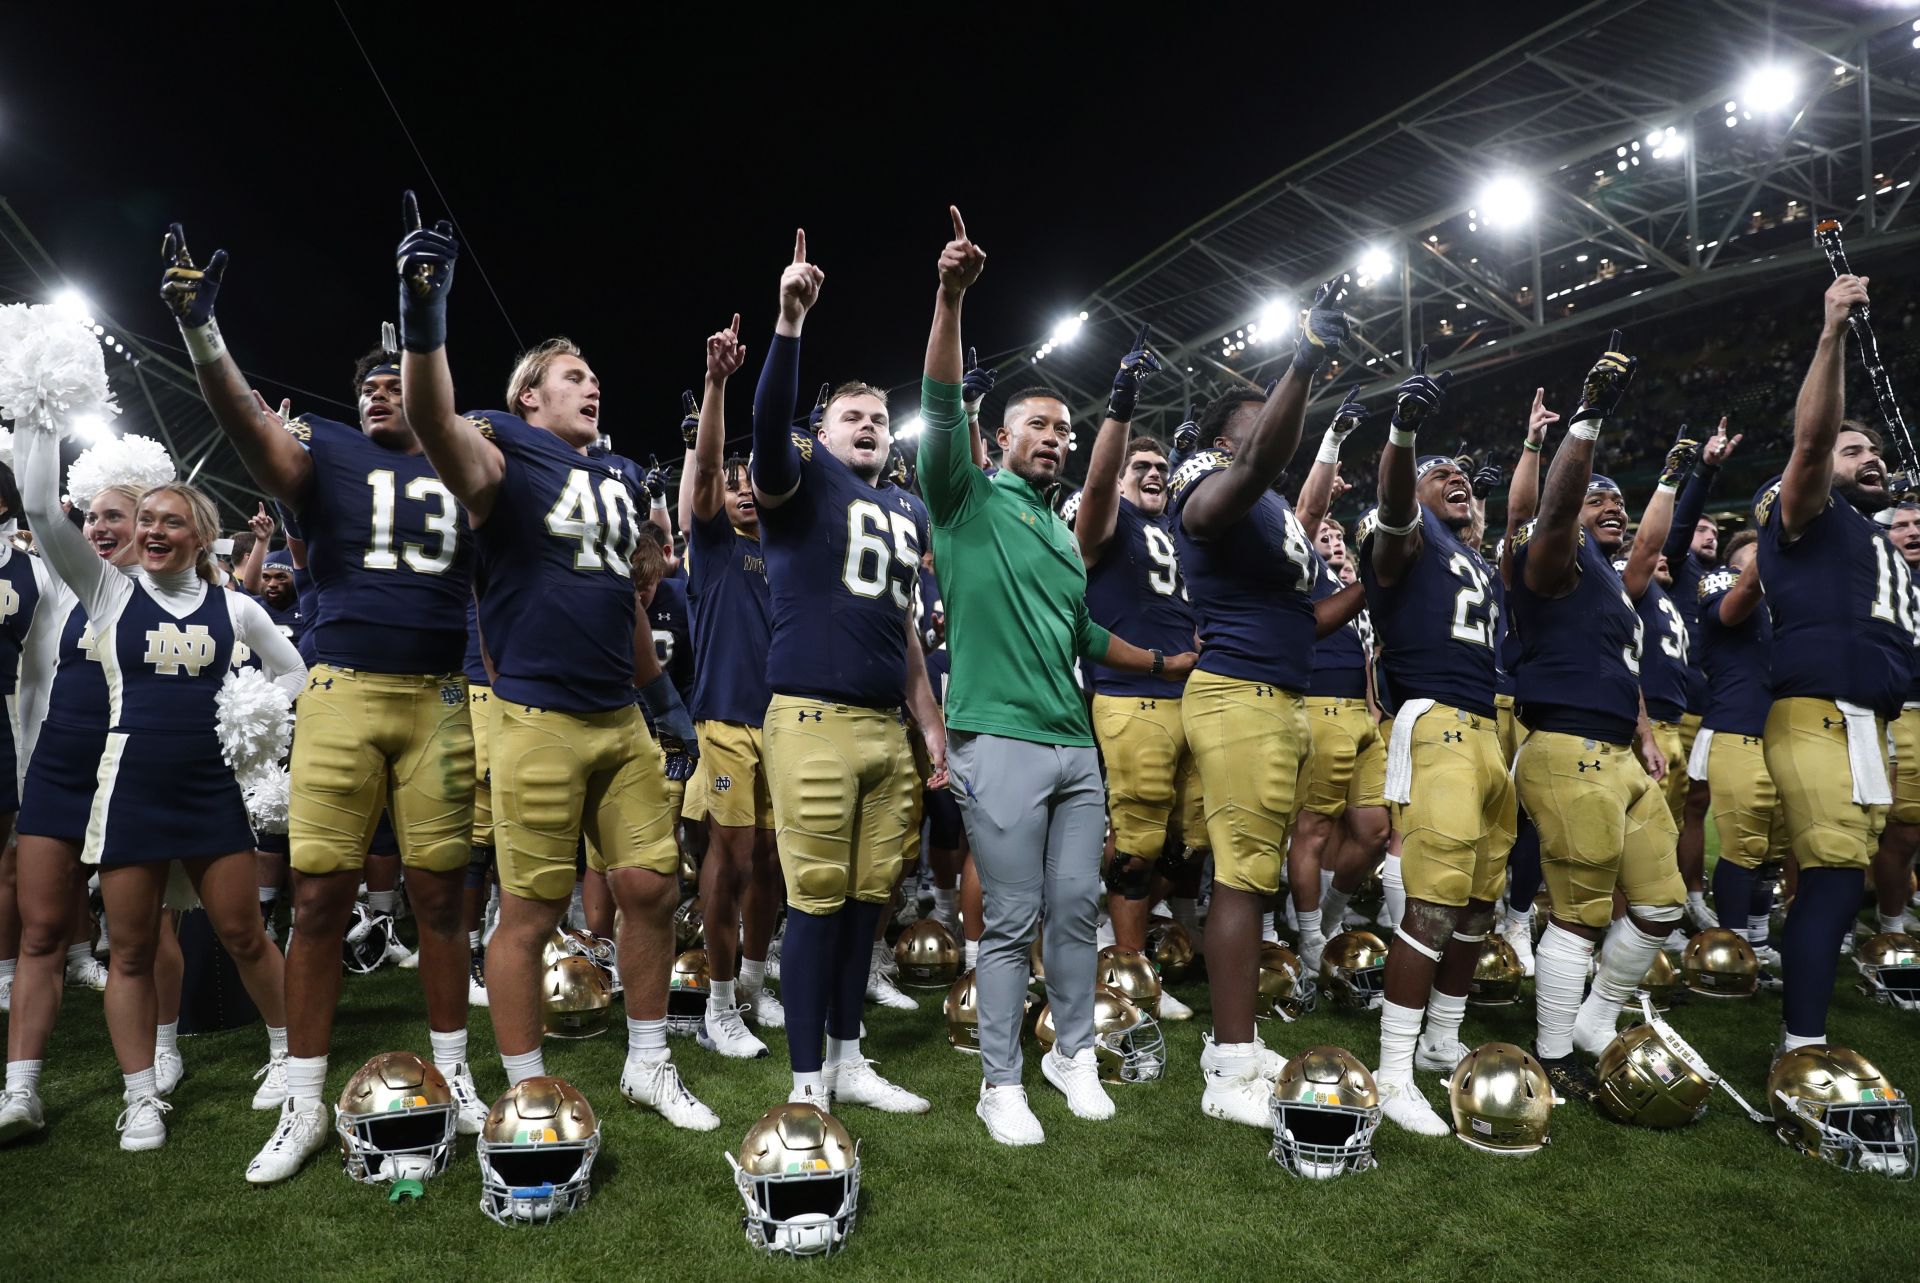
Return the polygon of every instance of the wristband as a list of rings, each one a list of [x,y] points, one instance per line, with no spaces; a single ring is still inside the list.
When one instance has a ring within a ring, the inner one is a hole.
[[[214,365],[227,352],[216,321],[210,318],[205,324],[197,327],[180,327],[183,340],[193,363],[197,366]]]
[[[1677,494],[1678,486],[1674,484],[1663,482],[1657,484],[1656,489],[1656,493],[1665,493],[1670,495]]]
[[[1159,649],[1149,649],[1150,665],[1149,672],[1151,676],[1158,677],[1163,676],[1165,665],[1165,653]]]
[[[666,499],[664,495],[654,495],[651,501],[651,509],[657,511],[665,511],[668,507]]]
[[[1338,462],[1342,440],[1332,429],[1328,429],[1323,436],[1316,458],[1316,463],[1332,465]]]
[[[1414,511],[1408,522],[1402,526],[1393,526],[1386,522],[1383,515],[1376,514],[1373,531],[1394,536],[1405,536],[1413,532],[1420,524],[1420,507],[1416,504]]]
[[[1535,442],[1531,440],[1525,440],[1523,443],[1523,448],[1533,452],[1541,452],[1543,447],[1541,443]]]
[[[1410,450],[1414,449],[1416,440],[1416,430],[1404,429],[1397,426],[1390,426],[1388,437],[1389,443],[1400,448]]]

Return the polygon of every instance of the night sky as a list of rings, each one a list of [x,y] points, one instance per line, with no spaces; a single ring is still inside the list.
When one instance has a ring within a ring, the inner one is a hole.
[[[917,381],[950,201],[990,260],[967,305],[967,337],[987,355],[1030,348],[1073,303],[1187,225],[1282,169],[1548,22],[1562,7],[1485,3],[1392,7],[1267,5],[911,6],[879,18],[741,6],[521,6],[510,23],[483,8],[348,1],[343,7],[399,111],[396,119],[334,4],[302,1],[261,5],[13,5],[0,47],[0,188],[95,308],[158,347],[178,352],[178,337],[156,296],[164,225],[183,221],[196,256],[231,253],[218,311],[230,348],[264,392],[330,417],[350,418],[350,365],[394,315],[401,190],[416,187],[428,218],[452,214],[464,244],[449,319],[452,366],[463,407],[497,406],[516,350],[558,332],[580,341],[603,381],[608,431],[625,454],[676,453],[680,389],[699,384],[705,335],[740,311],[750,363],[735,381],[730,428],[744,434],[751,383],[775,318],[778,277],[801,225],[827,281],[807,328],[802,387],[857,377],[900,389]]]

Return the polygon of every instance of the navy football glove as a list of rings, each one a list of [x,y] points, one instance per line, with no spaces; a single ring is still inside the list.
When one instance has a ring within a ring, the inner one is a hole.
[[[809,415],[808,422],[809,430],[817,431],[830,401],[832,384],[824,382],[820,387],[815,404]]]
[[[1491,462],[1480,467],[1472,474],[1471,481],[1475,494],[1484,497],[1500,486],[1503,480],[1503,471],[1500,465]]]
[[[1177,426],[1173,433],[1172,444],[1176,455],[1190,455],[1199,443],[1199,430],[1193,404],[1189,402],[1185,420]]]
[[[648,458],[648,465],[642,483],[645,498],[650,504],[662,501],[667,497],[671,470],[670,466],[660,464],[656,457],[650,454]]]
[[[697,767],[698,758],[697,747],[692,751],[680,741],[664,736],[660,743],[665,754],[664,775],[668,781],[684,782],[692,777]]]
[[[1637,369],[1638,357],[1630,357],[1620,350],[1622,341],[1621,331],[1612,330],[1607,350],[1589,371],[1583,384],[1581,401],[1570,417],[1570,427],[1591,420],[1604,420],[1612,415],[1628,389]]]
[[[981,365],[977,356],[977,349],[969,347],[967,351],[967,367],[962,380],[962,401],[968,406],[976,409],[993,388],[997,377],[994,370]]]
[[[685,390],[682,396],[683,418],[680,427],[680,432],[685,449],[695,449],[699,422],[699,407],[697,399],[693,391]]]
[[[1140,387],[1147,377],[1162,370],[1164,366],[1148,347],[1149,324],[1142,323],[1131,349],[1123,358],[1114,379],[1106,416],[1118,422],[1130,422],[1137,406]]]
[[[1339,305],[1343,292],[1340,287],[1343,278],[1335,277],[1317,288],[1311,306],[1302,317],[1300,342],[1296,345],[1292,367],[1312,374],[1325,364],[1352,335],[1353,327],[1351,321]]]
[[[1690,429],[1685,425],[1681,426],[1678,438],[1666,456],[1658,481],[1658,485],[1676,489],[1684,483],[1692,472],[1701,450],[1701,442],[1690,435]]]
[[[164,269],[161,296],[173,312],[180,326],[185,329],[198,329],[213,320],[215,302],[228,257],[224,249],[216,250],[204,269],[197,268],[187,247],[182,224],[171,223],[163,242]]]
[[[1414,373],[1400,385],[1396,392],[1396,403],[1391,422],[1395,428],[1404,431],[1413,431],[1443,404],[1452,375],[1450,370],[1431,377],[1425,373],[1428,351],[1424,344],[1415,356]]]
[[[446,306],[459,249],[451,222],[442,219],[431,230],[422,226],[416,195],[409,189],[403,196],[403,226],[406,232],[397,250],[397,270],[401,279],[399,327],[403,349],[416,353],[428,353],[443,347],[446,341]]]

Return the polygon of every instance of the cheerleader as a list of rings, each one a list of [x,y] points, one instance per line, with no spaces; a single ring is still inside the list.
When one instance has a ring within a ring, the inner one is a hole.
[[[222,576],[212,556],[219,525],[213,503],[193,487],[169,483],[151,488],[139,499],[133,532],[136,572],[131,578],[103,562],[60,513],[57,438],[35,429],[17,434],[16,455],[23,502],[49,567],[85,609],[108,691],[109,729],[85,829],[82,859],[101,868],[101,886],[114,937],[105,1003],[109,1031],[125,1080],[126,1107],[117,1122],[123,1150],[145,1150],[165,1144],[167,1103],[158,1091],[154,1063],[157,1006],[153,968],[170,860],[180,861],[268,1027],[271,1053],[263,1093],[284,1082],[286,1043],[281,955],[265,936],[254,887],[253,835],[240,786],[221,756],[215,702],[238,642],[259,655],[270,680],[294,696],[305,684],[306,666],[256,601],[219,589]]]

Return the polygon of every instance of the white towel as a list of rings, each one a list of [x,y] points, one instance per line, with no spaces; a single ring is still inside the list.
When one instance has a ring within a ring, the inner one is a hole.
[[[1710,747],[1715,731],[1704,728],[1698,731],[1686,765],[1687,773],[1691,781],[1704,782],[1707,778]]]
[[[1433,699],[1414,699],[1402,704],[1393,721],[1388,749],[1386,773],[1385,794],[1388,801],[1401,804],[1409,804],[1412,779],[1411,754],[1414,723],[1436,705]]]
[[[1873,711],[1853,704],[1836,701],[1836,706],[1844,718],[1852,779],[1852,801],[1859,806],[1892,805],[1892,795],[1881,744],[1880,729]]]

